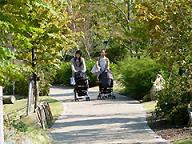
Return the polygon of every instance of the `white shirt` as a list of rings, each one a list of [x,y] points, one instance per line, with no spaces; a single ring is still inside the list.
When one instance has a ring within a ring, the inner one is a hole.
[[[99,64],[101,71],[104,71],[106,68],[107,62],[107,58],[105,57],[100,57],[99,60]]]

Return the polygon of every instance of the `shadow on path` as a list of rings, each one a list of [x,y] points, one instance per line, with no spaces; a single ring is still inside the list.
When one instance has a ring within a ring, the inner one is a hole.
[[[73,97],[73,89],[69,88],[53,87],[50,91],[50,95],[59,100],[62,101],[64,108],[64,112],[55,123],[51,129],[50,129],[54,144],[107,144],[111,143],[115,144],[119,143],[130,144],[138,143],[153,144],[163,144],[167,142],[155,134],[148,126],[146,120],[146,114],[143,109],[141,105],[138,101],[133,100],[125,96],[119,95],[117,93],[117,99],[113,100],[97,100],[98,88],[93,88],[89,89],[89,93],[92,101],[84,101],[74,102]]]

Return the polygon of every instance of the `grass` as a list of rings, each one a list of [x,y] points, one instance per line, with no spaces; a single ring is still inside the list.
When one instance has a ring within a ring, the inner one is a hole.
[[[27,99],[18,99],[20,100],[15,100],[17,101],[13,104],[5,104],[4,107],[4,113],[12,115],[12,114],[17,113],[18,115],[18,111],[22,111],[24,113],[26,111]],[[43,96],[39,97],[39,99],[40,103],[42,101],[47,101],[49,104],[51,108],[52,113],[54,117],[55,118],[56,118],[62,113],[60,112],[64,110],[63,109],[62,104],[58,101],[48,96]]]
[[[148,101],[150,102],[146,102],[142,103],[142,104],[144,108],[147,113],[150,113],[155,111],[155,108],[157,103],[154,101]]]
[[[29,116],[24,116],[20,119],[22,120],[18,120],[17,116],[20,116],[22,113],[25,114],[26,110],[27,99],[19,99],[21,100],[17,100],[14,104],[8,104],[4,105],[4,112],[10,115],[11,120],[16,119],[17,119],[16,128],[13,128],[13,125],[9,126],[10,127],[5,128],[5,139],[7,142],[8,143],[15,143],[15,141],[24,140],[29,141],[23,143],[45,144],[49,144],[50,142],[50,140],[49,135],[47,130],[40,129],[37,123],[36,116],[36,114],[34,113]],[[39,101],[47,101],[49,104],[55,121],[57,119],[59,115],[63,112],[63,108],[62,103],[48,96],[42,96],[44,97],[39,97]],[[24,142],[19,142],[22,143]]]
[[[118,93],[123,94],[124,92],[124,87],[120,82],[116,81],[114,81],[113,91]]]
[[[4,107],[4,112],[7,114],[12,114],[21,110],[25,109],[25,108],[27,104],[27,99],[18,99],[20,100],[16,100],[14,104],[5,104]]]
[[[188,139],[179,140],[172,143],[175,144],[192,144],[192,138],[188,138]]]
[[[63,111],[63,107],[61,102],[52,98],[49,96],[43,96],[45,97],[40,97],[40,101],[45,101],[49,103],[51,110],[51,111],[53,115],[54,119],[55,119],[59,118],[57,117],[60,116]]]

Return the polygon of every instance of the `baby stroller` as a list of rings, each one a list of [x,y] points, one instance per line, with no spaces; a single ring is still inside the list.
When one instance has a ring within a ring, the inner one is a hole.
[[[109,98],[114,99],[116,98],[114,94],[113,96],[113,81],[112,72],[108,70],[106,70],[102,72],[99,76],[99,94],[97,98],[98,99],[104,99]]]
[[[77,72],[73,75],[75,75],[75,79],[74,94],[74,99],[75,101],[79,101],[79,99],[83,99],[84,95],[86,100],[86,101],[90,101],[90,98],[88,94],[88,90],[89,86],[88,82],[88,78],[87,78],[85,73],[80,71],[78,72]]]

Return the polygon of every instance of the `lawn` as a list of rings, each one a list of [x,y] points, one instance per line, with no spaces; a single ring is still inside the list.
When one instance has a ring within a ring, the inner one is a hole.
[[[25,108],[26,110],[27,100],[28,99],[18,99],[20,100],[16,100],[14,104],[5,104],[4,107],[4,113],[12,115],[13,114],[19,111],[23,111],[22,112],[26,111]]]
[[[146,112],[149,113],[155,111],[156,103],[155,101],[148,101],[150,102],[146,102],[142,103],[143,106]]]
[[[58,116],[60,116],[63,111],[63,107],[61,102],[57,100],[52,98],[49,96],[43,96],[45,97],[40,97],[40,101],[44,101],[48,102],[51,108],[51,111],[55,120],[56,118],[57,120]]]
[[[7,126],[6,123],[4,124],[6,125],[5,130],[5,144],[12,143],[32,143],[45,144],[49,144],[51,140],[50,141],[49,135],[47,130],[44,130],[39,127],[37,122],[35,113],[30,115],[31,116],[24,116],[26,112],[26,109],[27,99],[19,99],[13,104],[8,104],[4,105],[4,113],[8,114],[11,120],[12,125]],[[45,101],[49,103],[54,119],[54,120],[58,118],[59,115],[63,112],[63,108],[62,103],[48,96],[42,96],[44,97],[39,97],[39,101]],[[23,115],[21,119],[19,121],[18,118],[22,115]],[[16,120],[14,123],[14,119]]]
[[[189,139],[179,140],[172,143],[174,144],[192,144],[192,138],[187,138]]]

